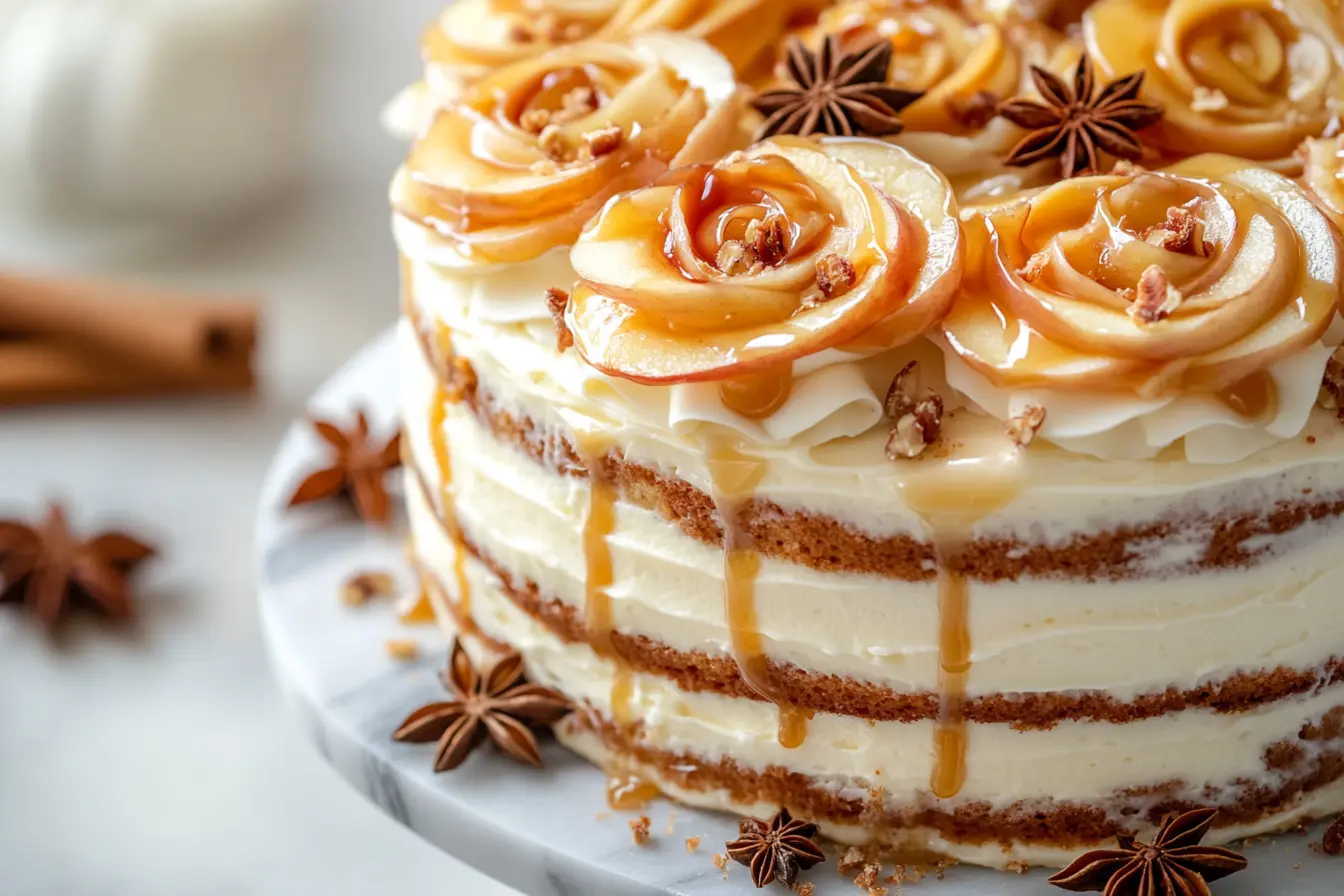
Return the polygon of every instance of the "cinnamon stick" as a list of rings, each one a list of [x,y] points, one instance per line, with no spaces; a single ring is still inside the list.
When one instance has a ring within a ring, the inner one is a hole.
[[[36,338],[45,345],[66,345],[142,371],[138,378],[127,372],[113,373],[112,380],[148,382],[179,375],[189,382],[205,380],[238,381],[250,369],[256,340],[258,309],[254,301],[222,298],[195,300],[134,286],[0,273],[0,332]],[[74,380],[91,371],[88,358],[68,356],[60,360],[67,375],[77,369],[81,372]]]
[[[255,389],[255,380],[250,365],[197,365],[195,369],[149,367],[109,362],[104,358],[73,345],[35,340],[0,340],[0,406],[28,405],[85,401],[95,399],[191,394],[245,392]]]

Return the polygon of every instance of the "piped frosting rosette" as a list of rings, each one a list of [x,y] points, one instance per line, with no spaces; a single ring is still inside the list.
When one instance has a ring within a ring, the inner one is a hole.
[[[1171,156],[1233,151],[1244,157],[1268,162],[1288,159],[1303,139],[1322,135],[1337,116],[1344,93],[1344,49],[1329,6],[1320,0],[1099,0],[1084,17],[1085,40],[1093,60],[1108,78],[1143,69],[1147,72],[1144,88],[1147,98],[1165,106],[1165,116],[1146,136],[1147,142]]]
[[[800,4],[795,0],[458,0],[450,5],[426,31],[422,41],[427,83],[436,97],[446,101],[455,98],[463,89],[498,68],[568,44],[588,40],[620,41],[635,35],[661,31],[681,32],[704,40],[719,49],[738,70],[742,70],[778,39],[788,18]]]
[[[575,241],[585,223],[612,195],[651,183],[671,167],[716,158],[740,143],[741,104],[731,68],[721,56],[703,42],[676,35],[647,35],[625,45],[591,42],[561,48],[504,68],[477,83],[459,101],[440,113],[417,142],[393,185],[392,202],[400,218],[422,228],[451,250],[434,259],[442,265],[526,262]]]
[[[1011,174],[1012,187],[1022,180],[1021,172],[1007,172],[1000,163],[1021,133],[1004,119],[995,117],[995,103],[1029,90],[1031,64],[1062,70],[1078,55],[1066,53],[1063,37],[1042,25],[1022,20],[1004,21],[956,4],[919,3],[902,0],[846,0],[822,12],[815,24],[799,34],[807,46],[815,51],[829,34],[839,38],[842,51],[851,52],[880,39],[893,45],[887,83],[924,95],[899,113],[905,131],[891,139],[922,157],[934,161],[960,191],[972,188],[996,174]]]
[[[1063,181],[1024,200],[976,214],[967,221],[969,283],[941,330],[950,383],[986,411],[1008,421],[1033,405],[1048,411],[1043,436],[1067,448],[1108,458],[1149,457],[1183,438],[1186,457],[1195,462],[1228,462],[1301,432],[1316,399],[1327,359],[1344,336],[1337,310],[1341,273],[1339,253],[1331,225],[1303,191],[1287,178],[1228,157],[1205,154],[1157,172],[1138,171]]]
[[[961,237],[949,185],[932,167],[899,148],[872,140],[775,138],[715,163],[673,171],[658,184],[611,200],[575,245],[570,256],[579,280],[566,313],[576,346],[589,365],[611,376],[646,384],[717,383],[728,400],[751,417],[769,413],[772,401],[787,397],[793,361],[841,348],[848,357],[875,353],[912,341],[942,320],[953,298],[963,265]],[[763,390],[753,374],[785,388]]]

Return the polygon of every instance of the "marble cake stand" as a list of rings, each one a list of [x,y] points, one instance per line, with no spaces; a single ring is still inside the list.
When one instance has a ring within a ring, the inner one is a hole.
[[[408,583],[401,532],[372,533],[336,507],[281,513],[287,491],[322,454],[302,421],[295,422],[283,440],[261,498],[257,530],[261,615],[275,674],[309,739],[340,775],[388,814],[433,844],[530,896],[625,896],[753,893],[746,868],[731,863],[726,880],[710,860],[736,832],[734,819],[656,801],[645,810],[653,822],[653,842],[635,847],[626,823],[635,814],[610,812],[605,804],[603,775],[552,742],[545,745],[546,770],[523,769],[484,749],[453,775],[433,775],[430,747],[396,744],[388,736],[407,712],[442,694],[435,675],[447,652],[434,628],[407,628],[382,601],[357,609],[341,605],[337,591],[350,574],[361,569],[393,569]],[[1307,837],[1286,835],[1249,846],[1250,870],[1215,886],[1217,896],[1322,896],[1344,892],[1344,858],[1332,861],[1309,851]],[[369,408],[376,425],[391,426],[396,406],[396,357],[391,332],[366,347],[312,399],[311,409],[344,418],[358,404]],[[1020,876],[969,868],[953,868],[942,882],[931,879],[906,887],[906,892],[945,896],[1023,896],[1053,892],[1041,872]],[[809,874],[819,896],[852,896],[859,891],[829,865]],[[424,659],[410,664],[391,660],[383,649],[386,639],[418,638]],[[697,853],[688,854],[684,841],[693,835],[703,838]]]

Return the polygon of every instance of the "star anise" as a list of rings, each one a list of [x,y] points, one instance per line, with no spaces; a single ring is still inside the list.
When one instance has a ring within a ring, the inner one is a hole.
[[[1034,65],[1030,73],[1042,100],[1019,98],[1000,103],[998,114],[1030,132],[1010,152],[1007,163],[1016,166],[1028,166],[1048,157],[1059,156],[1062,175],[1068,177],[1100,173],[1099,150],[1128,161],[1138,161],[1144,150],[1136,132],[1158,121],[1164,112],[1161,106],[1139,99],[1145,73],[1140,70],[1096,89],[1094,69],[1087,54],[1083,54],[1075,69],[1072,87],[1054,73]]]
[[[0,521],[0,602],[21,600],[50,629],[54,629],[72,598],[82,598],[95,604],[111,617],[121,620],[130,616],[132,609],[127,580],[137,567],[155,554],[155,549],[123,532],[104,532],[86,541],[79,540],[70,532],[63,506],[55,503],[49,507],[45,521],[35,527],[18,521]]]
[[[1118,849],[1089,851],[1047,881],[1055,886],[1073,892],[1101,892],[1105,896],[1212,896],[1207,884],[1247,868],[1245,857],[1227,849],[1200,845],[1218,811],[1211,808],[1189,811],[1164,820],[1151,846],[1124,835],[1117,837]]]
[[[898,133],[904,128],[898,113],[921,97],[922,93],[889,86],[886,81],[893,49],[889,40],[880,39],[849,54],[842,54],[840,40],[836,35],[828,35],[817,52],[811,52],[799,38],[792,38],[788,44],[785,67],[790,85],[762,92],[753,102],[755,109],[767,117],[755,136],[758,141],[778,134],[882,137]]]
[[[518,762],[540,767],[542,760],[535,735],[529,726],[552,725],[573,710],[569,701],[560,693],[536,684],[525,683],[522,659],[518,653],[510,653],[496,663],[484,677],[477,671],[460,642],[455,640],[448,665],[441,674],[441,682],[456,696],[453,701],[432,703],[412,712],[393,734],[394,740],[415,743],[439,742],[433,770],[440,772],[455,770],[488,735],[500,750]]]
[[[792,888],[800,871],[809,869],[825,860],[825,855],[814,841],[817,831],[817,825],[793,819],[787,809],[782,808],[767,822],[752,818],[743,818],[739,824],[739,839],[726,844],[728,857],[750,868],[753,884],[761,889],[777,879]]]
[[[386,473],[402,465],[400,450],[401,435],[399,431],[383,446],[371,444],[369,422],[365,411],[359,410],[354,428],[348,431],[327,420],[313,419],[311,423],[318,435],[332,450],[330,464],[308,475],[298,486],[288,504],[290,508],[313,502],[338,497],[349,498],[362,518],[370,523],[385,524],[390,517],[390,502],[385,481]]]

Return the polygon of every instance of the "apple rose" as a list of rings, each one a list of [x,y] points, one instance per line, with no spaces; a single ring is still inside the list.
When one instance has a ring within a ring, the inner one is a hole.
[[[1338,113],[1344,90],[1344,50],[1327,6],[1320,0],[1099,0],[1084,16],[1084,35],[1093,60],[1108,78],[1146,69],[1145,95],[1165,107],[1165,118],[1152,129],[1151,144],[1171,155],[1183,156],[1203,152],[1231,152],[1256,160],[1286,160],[1304,138],[1322,135]]]
[[[873,352],[911,341],[936,324],[948,310],[961,275],[961,235],[949,184],[931,167],[898,147],[867,139],[806,140],[782,136],[714,163],[673,171],[656,185],[612,199],[575,244],[570,259],[580,279],[567,309],[567,324],[585,361],[605,373],[644,383],[715,381],[776,367],[834,346]]]
[[[1344,228],[1344,140],[1334,137],[1306,141],[1299,150],[1304,162],[1303,182],[1316,198],[1319,204],[1339,227]]]
[[[457,0],[427,29],[421,43],[431,85],[440,97],[451,97],[494,70],[561,46],[587,40],[621,41],[635,35],[659,31],[677,31],[703,39],[720,50],[739,71],[779,38],[799,0]]]
[[[739,129],[742,106],[731,68],[718,53],[700,41],[676,35],[646,35],[627,46],[593,42],[560,48],[505,68],[477,83],[461,100],[440,113],[418,141],[393,187],[393,206],[401,214],[444,237],[464,258],[487,263],[524,261],[575,241],[585,223],[612,195],[650,183],[673,166],[710,160],[741,144]]]
[[[1015,204],[984,211],[967,222],[971,285],[943,324],[946,345],[997,386],[1126,393],[1152,399],[1184,393],[1226,393],[1276,362],[1315,344],[1335,320],[1341,275],[1339,255],[1331,224],[1297,185],[1280,175],[1225,156],[1204,155],[1155,173],[1139,170],[1063,181]]]

